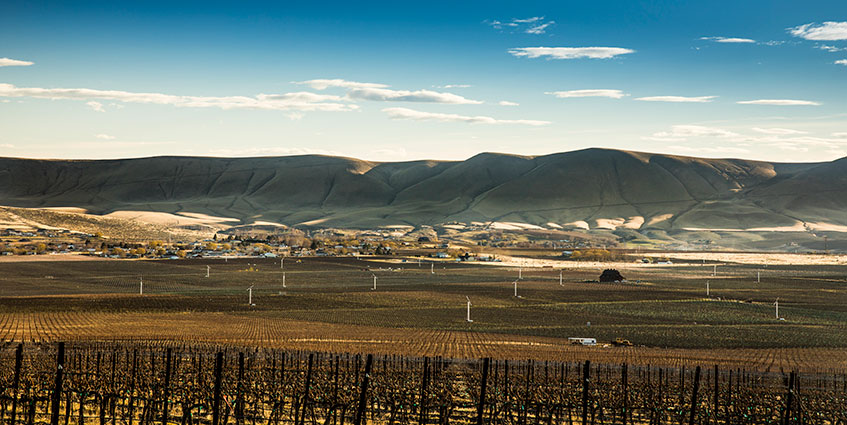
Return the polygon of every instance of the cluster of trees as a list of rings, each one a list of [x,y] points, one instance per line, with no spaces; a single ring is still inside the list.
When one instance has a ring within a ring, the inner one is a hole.
[[[569,258],[570,260],[583,261],[614,261],[623,259],[623,257],[618,251],[611,251],[604,249],[585,249],[583,250],[574,250]]]

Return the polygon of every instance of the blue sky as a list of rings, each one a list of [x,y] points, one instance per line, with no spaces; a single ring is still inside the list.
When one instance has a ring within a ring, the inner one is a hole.
[[[424,2],[221,3],[209,2],[13,2],[0,4],[0,156],[47,158],[110,158],[167,155],[253,156],[323,153],[377,160],[464,159],[482,151],[535,155],[593,147],[604,147],[710,157],[736,157],[780,161],[822,161],[847,156],[847,1],[790,1]]]

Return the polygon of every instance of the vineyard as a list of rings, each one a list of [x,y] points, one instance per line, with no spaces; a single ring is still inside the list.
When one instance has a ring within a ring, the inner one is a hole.
[[[702,365],[689,365],[676,368],[578,362],[479,360],[294,351],[226,346],[168,344],[67,344],[12,345],[0,351],[0,422],[11,424],[178,424],[182,425],[275,424],[583,424],[844,424],[847,419],[847,376],[840,374],[798,374],[787,371],[764,373]]]
[[[631,283],[594,283],[601,270],[586,269],[517,268],[444,262],[419,264],[391,258],[311,258],[287,259],[284,266],[276,259],[220,259],[173,261],[0,262],[0,344],[123,342],[198,343],[227,346],[254,346],[271,349],[405,356],[553,361],[571,363],[589,359],[598,363],[680,367],[689,363],[770,372],[785,370],[813,373],[847,370],[847,266],[770,266],[721,263],[716,277],[712,266],[695,264],[667,267],[620,269]],[[598,347],[573,346],[566,341],[569,336],[597,337]],[[631,340],[636,347],[604,346],[619,336]],[[773,299],[780,298],[780,321],[774,317]],[[472,300],[472,322],[466,321],[466,299]],[[711,297],[704,295],[705,282],[710,281]]]

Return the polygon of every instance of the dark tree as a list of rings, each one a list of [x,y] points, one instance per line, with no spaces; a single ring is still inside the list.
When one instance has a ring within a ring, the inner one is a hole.
[[[624,280],[624,278],[617,269],[605,269],[602,273],[599,279],[600,282],[620,282]]]

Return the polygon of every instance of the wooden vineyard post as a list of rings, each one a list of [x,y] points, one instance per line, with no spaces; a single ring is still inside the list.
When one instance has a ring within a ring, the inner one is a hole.
[[[477,424],[482,425],[483,423],[484,412],[486,392],[490,360],[490,358],[483,358],[483,365],[481,385],[480,392],[479,403],[477,415]]]
[[[628,368],[626,363],[622,363],[622,384],[623,400],[622,425],[627,425],[628,409]]]
[[[60,342],[58,346],[57,361],[54,390],[53,391],[51,405],[52,412],[51,413],[51,425],[59,425],[59,419],[60,405],[63,381],[64,361],[65,346],[64,342]]]
[[[354,421],[354,425],[361,425],[364,415],[367,399],[367,393],[369,380],[369,376],[371,369],[373,357],[372,354],[368,354],[366,361],[364,373],[362,380],[356,415]]]
[[[788,386],[788,390],[786,398],[786,402],[785,413],[783,421],[783,425],[789,425],[791,421],[791,410],[793,402],[794,394],[795,373],[793,370],[790,374]]]
[[[170,379],[172,363],[172,348],[168,347],[166,351],[166,362],[164,383],[163,406],[162,421],[162,425],[167,425],[168,421],[169,406],[170,386]]]
[[[309,391],[311,383],[311,379],[313,364],[313,360],[314,354],[310,352],[308,360],[307,372],[304,389],[304,394],[301,405],[300,412],[300,419],[298,423],[296,416],[295,419],[295,425],[300,425],[304,424],[307,410],[307,406],[309,397]]]
[[[582,398],[582,425],[588,425],[588,400],[589,390],[590,368],[590,361],[586,360],[583,367]]]
[[[20,383],[20,378],[22,363],[22,354],[23,344],[19,343],[15,351],[15,366],[13,384],[11,415],[10,425],[15,425],[18,396],[18,392]]]
[[[137,349],[133,351],[133,359],[131,375],[130,380],[130,391],[128,404],[128,425],[133,425],[134,408],[134,398],[135,392],[136,378],[138,363],[138,353]]]
[[[427,415],[426,394],[429,376],[429,358],[425,356],[424,360],[423,371],[423,375],[421,389],[420,393],[419,410],[419,425],[425,425],[427,420]]]
[[[719,421],[719,407],[720,403],[719,396],[719,370],[718,365],[714,365],[714,409],[715,425],[718,425]]]
[[[244,353],[239,351],[239,356],[237,384],[236,386],[237,390],[235,405],[236,424],[241,425],[243,422],[243,391],[244,361]]]
[[[213,418],[212,425],[219,425],[220,418],[222,373],[223,359],[223,352],[218,352],[216,356],[215,369],[214,399],[213,400]]]
[[[691,410],[690,414],[689,425],[694,425],[695,421],[696,410],[698,403],[698,393],[700,381],[700,377],[701,369],[698,365],[695,370],[695,375],[694,379],[692,396],[691,401]]]

